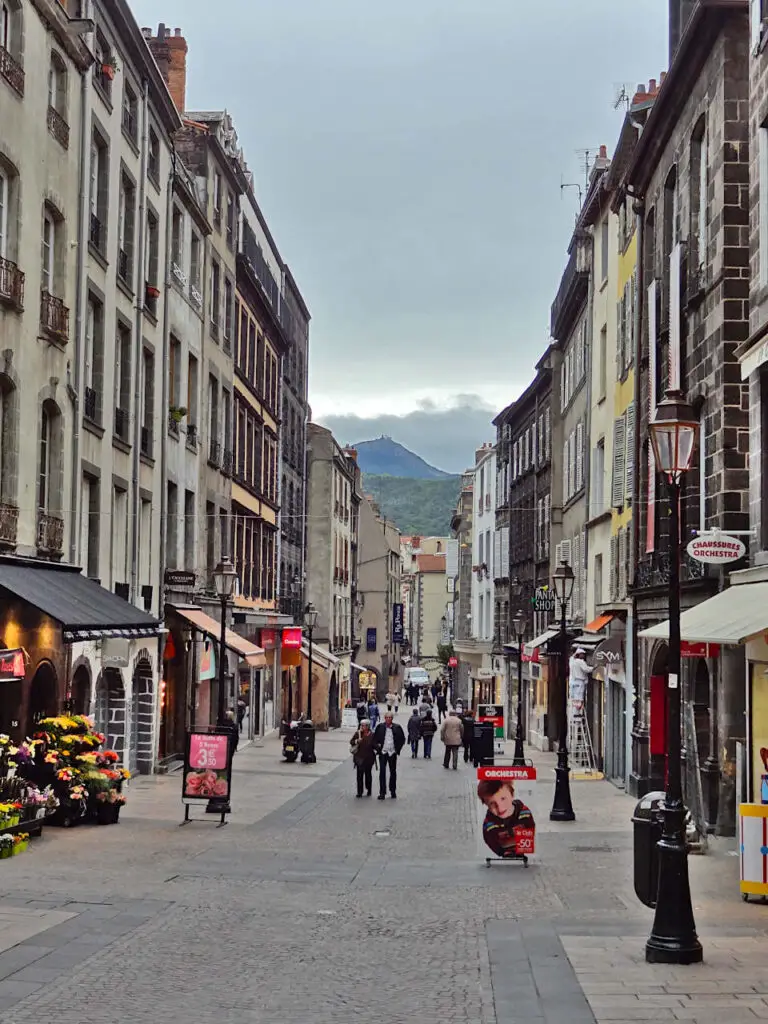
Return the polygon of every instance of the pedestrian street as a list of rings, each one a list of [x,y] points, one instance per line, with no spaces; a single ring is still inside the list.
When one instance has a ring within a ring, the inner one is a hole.
[[[172,774],[133,781],[119,828],[49,829],[27,855],[5,862],[0,915],[0,1024],[145,1024],[220,1024],[224,1021],[272,1024],[422,1024],[563,1024],[576,1021],[755,1020],[768,1017],[768,968],[765,957],[768,909],[740,901],[734,840],[712,840],[709,854],[689,858],[697,926],[704,946],[704,964],[689,968],[646,965],[643,951],[653,915],[636,900],[632,885],[632,800],[606,781],[572,783],[575,823],[550,824],[554,757],[537,755],[539,779],[532,808],[537,822],[537,852],[529,864],[496,864],[488,871],[479,844],[475,771],[460,758],[458,771],[444,771],[439,737],[432,760],[412,759],[407,747],[398,770],[398,800],[356,799],[348,731],[317,735],[317,764],[284,763],[276,737],[241,749],[235,757],[230,823],[221,829],[198,812],[196,820],[182,829],[181,776]],[[402,706],[396,720],[405,726],[410,709]]]

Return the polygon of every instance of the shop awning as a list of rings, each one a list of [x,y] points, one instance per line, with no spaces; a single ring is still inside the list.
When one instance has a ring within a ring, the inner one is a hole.
[[[586,648],[595,648],[607,638],[593,634],[587,633],[579,636],[570,642],[570,646],[574,648],[580,646]]]
[[[597,617],[591,622],[584,627],[585,633],[597,633],[613,620],[614,616],[611,614],[604,614]]]
[[[313,645],[312,650],[312,658],[314,662],[318,662],[327,668],[334,667],[340,663],[340,659],[337,658],[324,648]],[[302,654],[306,659],[309,659],[309,645],[303,643],[301,648]]]
[[[128,639],[156,637],[160,632],[161,623],[149,614],[84,576],[77,567],[38,563],[0,562],[0,587],[40,611],[61,625],[65,643],[116,637]]]
[[[755,582],[735,585],[686,611],[681,615],[681,639],[692,642],[738,645],[751,637],[768,630],[768,582]],[[645,639],[669,639],[669,624],[668,620],[639,632],[639,636]]]
[[[257,668],[263,668],[267,666],[266,656],[263,648],[259,647],[228,628],[225,634],[225,642],[227,647],[236,653],[252,667]],[[221,625],[208,615],[201,608],[194,606],[172,606],[175,612],[199,630],[216,640],[220,639]]]
[[[559,630],[555,629],[549,629],[544,633],[524,645],[524,653],[530,655],[537,649],[543,646],[559,635]]]

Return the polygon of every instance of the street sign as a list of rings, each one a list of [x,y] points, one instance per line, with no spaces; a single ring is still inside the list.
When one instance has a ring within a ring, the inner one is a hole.
[[[534,611],[544,613],[554,613],[556,609],[556,598],[554,592],[550,590],[548,586],[544,586],[537,589],[532,600]]]
[[[392,608],[392,644],[402,644],[404,640],[404,605],[401,603],[393,603]]]
[[[719,564],[737,560],[743,557],[746,551],[745,545],[739,538],[719,533],[702,534],[691,540],[687,546],[687,552],[694,559],[702,563]]]
[[[720,645],[714,643],[681,641],[681,657],[686,658],[717,658],[720,654]]]
[[[175,570],[166,569],[164,575],[164,582],[167,587],[178,589],[195,589],[196,579],[195,573],[191,571]]]

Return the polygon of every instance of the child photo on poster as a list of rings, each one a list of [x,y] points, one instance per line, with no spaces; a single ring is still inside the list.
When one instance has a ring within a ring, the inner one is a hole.
[[[500,858],[510,858],[526,856],[535,853],[535,823],[532,811],[524,802],[515,796],[515,779],[508,778],[481,778],[477,787],[477,796],[487,810],[482,824],[482,835],[484,843],[493,854]]]

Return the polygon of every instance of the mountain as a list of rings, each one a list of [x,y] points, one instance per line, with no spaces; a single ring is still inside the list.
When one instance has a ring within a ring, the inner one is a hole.
[[[444,475],[442,479],[418,479],[407,477],[364,473],[362,483],[364,493],[371,495],[379,506],[383,516],[394,522],[404,535],[445,536],[450,535],[450,522],[456,507],[461,485],[461,477]]]
[[[354,446],[358,454],[358,463],[363,473],[421,480],[440,480],[453,479],[451,475],[432,466],[414,453],[388,436],[382,436],[378,439],[360,442]]]

